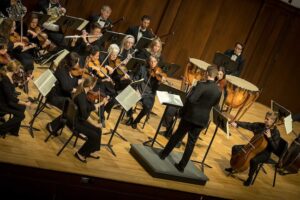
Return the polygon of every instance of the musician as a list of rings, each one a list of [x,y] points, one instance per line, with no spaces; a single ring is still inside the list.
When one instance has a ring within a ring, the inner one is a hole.
[[[188,141],[184,153],[180,162],[175,164],[175,166],[179,171],[183,172],[190,158],[199,135],[202,129],[206,128],[209,118],[209,114],[212,107],[218,105],[221,93],[217,85],[214,80],[217,75],[217,68],[210,65],[207,69],[207,81],[203,82],[198,82],[187,96],[186,101],[181,111],[181,120],[177,129],[175,133],[171,137],[168,143],[164,149],[159,155],[161,159],[165,159],[170,153],[178,142],[182,140],[188,131]]]
[[[21,38],[19,34],[15,32],[16,26],[15,22],[9,19],[5,19],[2,23],[0,27],[0,36],[3,36],[8,42],[7,46],[9,55],[10,55],[20,61],[28,77],[32,77],[32,72],[34,68],[32,53],[32,52],[29,51],[37,46],[36,45],[29,43],[28,38],[24,37],[23,36],[23,40],[21,43]]]
[[[3,113],[8,114],[12,114],[13,116],[12,118],[0,125],[0,135],[4,134],[9,133],[15,136],[18,136],[20,127],[22,121],[25,117],[25,113],[26,105],[28,108],[31,104],[32,103],[20,100],[16,97],[16,93],[15,86],[13,82],[13,74],[18,72],[20,67],[16,62],[10,61],[0,72],[0,111]]]
[[[242,54],[244,47],[244,45],[242,43],[238,42],[236,42],[234,50],[230,49],[227,50],[223,53],[226,55],[230,57],[233,61],[237,62],[238,66],[237,65],[237,70],[229,73],[228,74],[236,76],[240,76],[241,72],[242,72],[245,61],[243,57],[242,58]]]
[[[142,37],[150,38],[150,39],[154,37],[154,34],[148,29],[149,25],[150,27],[151,17],[147,15],[145,15],[141,17],[141,21],[139,26],[135,26],[129,27],[125,33],[129,35],[130,35],[134,36],[136,43]]]
[[[88,32],[84,30],[82,32],[81,38],[72,40],[71,47],[73,47],[73,50],[83,57],[84,58],[89,55],[89,53],[91,46],[97,46],[100,51],[103,51],[104,49],[104,42],[106,42],[102,40],[102,31],[100,25],[97,23],[93,23],[90,25],[90,29],[89,32]],[[95,36],[93,37],[88,37],[90,36]]]
[[[8,42],[6,38],[2,37],[0,37],[0,71],[7,63],[8,65],[8,63],[11,59],[8,53],[7,52],[7,44]]]
[[[280,133],[275,124],[277,120],[277,114],[273,112],[267,112],[265,116],[265,118],[264,123],[256,122],[252,123],[246,122],[232,122],[231,125],[236,128],[239,127],[252,131],[255,134],[264,134],[265,139],[267,140],[268,144],[267,148],[263,151],[250,160],[250,167],[248,177],[246,181],[244,181],[244,186],[248,186],[251,185],[253,176],[255,173],[260,163],[263,163],[267,161],[270,157],[272,152],[276,151],[278,147],[280,139]],[[236,145],[232,147],[232,154],[233,154],[241,150],[242,145]],[[232,172],[235,170],[231,168],[229,168],[224,169],[228,172]]]
[[[126,125],[131,125],[132,128],[136,129],[138,124],[142,118],[150,112],[154,104],[156,92],[159,86],[160,81],[155,77],[151,76],[151,75],[158,66],[158,62],[157,58],[151,55],[148,60],[147,62],[147,66],[141,66],[132,79],[137,80],[144,79],[144,80],[137,88],[142,95],[142,99],[141,100],[143,108],[135,119],[133,120],[132,114],[132,110],[126,114],[129,116],[128,122],[127,120]]]
[[[135,42],[135,38],[131,35],[126,35],[122,41],[120,48],[120,52],[119,54],[121,58],[121,61],[123,61],[127,59],[128,61],[125,63],[123,64],[128,64],[126,63],[130,60],[129,59],[133,57],[134,50],[133,46]]]
[[[56,77],[57,81],[52,89],[49,93],[47,97],[47,101],[52,105],[56,106],[57,108],[62,109],[64,105],[65,100],[72,97],[70,96],[76,92],[76,90],[77,86],[83,81],[80,76],[76,78],[75,74],[72,73],[74,68],[78,68],[79,66],[79,58],[80,58],[78,54],[74,52],[71,52],[61,61],[58,67],[54,73],[55,78]]]
[[[47,31],[46,31],[51,41],[55,43],[57,46],[61,46],[65,45],[64,38],[64,36],[61,31],[59,26],[58,25],[54,25],[53,22],[57,20],[58,18],[66,13],[66,9],[63,7],[61,5],[59,1],[60,0],[40,0],[38,3],[37,7],[37,11],[42,13],[47,14],[51,16],[48,20],[48,21],[43,24],[43,27],[47,29]]]
[[[39,19],[37,15],[36,14],[32,14],[28,22],[28,25],[27,36],[30,42],[35,44],[40,47],[39,48],[44,50],[47,51],[53,51],[56,49],[56,45],[55,45],[48,39],[48,35],[44,32],[42,32],[42,28],[38,25],[39,23]]]
[[[54,9],[54,8],[58,10],[58,11],[62,13],[66,13],[66,9],[63,7],[61,5],[59,1],[60,0],[40,0],[38,3],[38,10],[36,11],[40,11],[44,13],[44,14],[48,14],[48,13],[50,9]]]
[[[162,50],[162,43],[160,39],[158,38],[154,39],[153,39],[148,48],[142,49],[142,50],[137,52],[136,55],[137,58],[148,60],[151,55],[157,58],[158,60],[158,66],[163,67],[164,64],[163,59],[161,54]]]
[[[98,23],[103,30],[111,30],[112,28],[112,22],[109,18],[112,12],[112,11],[111,7],[107,5],[103,5],[101,8],[100,15],[92,15],[90,18],[91,23]]]
[[[225,91],[227,83],[226,76],[225,68],[223,67],[219,67],[218,72],[218,73],[217,77],[216,82],[219,87],[221,91]]]

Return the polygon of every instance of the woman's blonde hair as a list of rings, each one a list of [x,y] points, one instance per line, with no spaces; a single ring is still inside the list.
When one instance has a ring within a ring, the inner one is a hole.
[[[160,57],[162,50],[162,43],[160,39],[161,38],[156,38],[154,39],[153,39],[149,46],[146,50],[152,54],[150,55],[153,55],[157,57]],[[158,43],[160,46],[160,50],[156,53],[154,55],[153,48],[156,44],[157,45]]]

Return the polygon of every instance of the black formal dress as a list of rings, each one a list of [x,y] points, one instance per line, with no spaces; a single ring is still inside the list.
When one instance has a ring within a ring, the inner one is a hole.
[[[236,76],[240,76],[241,73],[243,69],[245,61],[243,57],[241,56],[243,55],[236,55],[237,57],[235,61],[236,63],[237,61],[237,70],[235,71],[226,71],[226,74],[228,74]],[[227,50],[223,53],[226,55],[230,57],[231,58],[234,54],[234,50],[229,50],[231,49]]]
[[[134,36],[136,44],[138,40],[138,36],[139,32],[141,33],[142,37],[150,38],[150,39],[154,37],[154,35],[147,29],[144,31],[143,32],[140,28],[140,26],[133,26],[129,27],[125,33],[125,34]]]
[[[19,100],[16,96],[15,86],[14,85],[7,76],[3,76],[2,78],[0,75],[0,112],[3,114],[11,114],[14,116],[6,122],[0,125],[0,135],[3,134],[10,133],[13,135],[18,136],[21,123],[25,116],[24,111],[25,113],[26,106],[18,104]]]
[[[181,111],[181,120],[178,127],[176,131],[171,137],[168,143],[164,149],[161,153],[160,157],[163,159],[169,155],[178,142],[182,140],[188,131],[188,141],[182,158],[178,165],[180,170],[184,170],[184,169],[188,162],[192,153],[197,140],[200,133],[203,128],[206,127],[209,119],[209,114],[212,107],[218,105],[221,95],[221,93],[217,85],[214,81],[208,81],[204,82],[198,82],[187,97],[186,101]]]
[[[271,138],[264,137],[268,140],[268,145],[266,149],[260,153],[250,160],[249,179],[252,180],[252,178],[260,163],[263,163],[267,161],[270,157],[272,152],[276,151],[278,147],[280,139],[280,134],[279,130],[275,127],[271,130]],[[237,126],[251,131],[255,134],[262,134],[266,129],[265,124],[256,122],[257,123],[241,122],[237,122]],[[236,145],[232,147],[232,154],[237,152],[241,150],[241,148],[245,145]]]

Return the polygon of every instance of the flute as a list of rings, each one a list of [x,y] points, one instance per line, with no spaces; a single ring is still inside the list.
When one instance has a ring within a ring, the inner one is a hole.
[[[66,39],[79,38],[84,37],[81,35],[68,35],[70,36],[65,36]],[[98,35],[88,35],[85,37],[90,38],[96,38],[101,36]]]

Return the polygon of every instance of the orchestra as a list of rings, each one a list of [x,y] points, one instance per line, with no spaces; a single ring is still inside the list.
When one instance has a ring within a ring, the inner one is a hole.
[[[52,16],[45,24],[41,24],[39,15],[32,14],[26,20],[27,28],[25,34],[19,32],[18,23],[7,16],[0,25],[0,117],[3,121],[0,125],[0,135],[11,134],[18,137],[21,124],[25,117],[25,110],[31,106],[30,101],[19,99],[16,90],[16,86],[23,88],[28,87],[28,82],[34,79],[35,64],[40,64],[39,59],[44,54],[55,55],[58,49],[66,49],[70,51],[61,61],[53,73],[57,81],[46,97],[46,103],[57,108],[62,113],[67,102],[72,100],[79,109],[76,130],[86,136],[85,142],[74,155],[81,163],[86,163],[88,158],[101,158],[95,153],[100,150],[102,129],[106,127],[105,122],[106,118],[105,113],[109,115],[112,110],[118,104],[117,97],[127,86],[132,86],[141,96],[140,102],[142,106],[141,111],[134,118],[134,106],[127,113],[126,128],[137,129],[141,119],[150,114],[153,108],[159,87],[164,84],[168,84],[168,71],[164,71],[165,61],[163,57],[163,43],[160,38],[155,35],[150,27],[151,16],[146,15],[142,16],[140,24],[135,26],[129,26],[125,33],[120,46],[114,43],[107,43],[105,36],[106,30],[113,30],[116,25],[110,19],[112,8],[106,4],[102,6],[99,14],[91,15],[89,23],[82,31],[72,30],[75,35],[63,35],[61,26],[51,31],[51,25],[68,11],[60,4],[59,0],[43,0],[39,2],[39,11]],[[169,107],[163,124],[167,129],[165,135],[169,141],[159,155],[160,160],[166,159],[177,144],[181,142],[187,132],[188,140],[182,159],[174,165],[178,171],[183,173],[192,154],[200,132],[208,126],[210,109],[219,105],[222,92],[226,101],[227,95],[237,95],[229,93],[228,85],[237,86],[233,83],[228,83],[227,75],[240,76],[244,63],[242,52],[245,46],[238,41],[234,48],[223,53],[239,64],[236,71],[226,71],[225,66],[209,66],[204,70],[190,62],[185,68],[182,82],[185,86],[186,98],[182,108]],[[236,164],[246,156],[238,157],[247,145],[237,145],[232,147],[232,154],[230,162],[230,168],[226,168],[226,172],[242,172],[250,167],[248,179],[244,183],[245,187],[251,185],[253,176],[259,165],[269,159],[272,152],[276,151],[281,134],[275,125],[277,118],[276,113],[268,112],[265,118],[265,123],[256,123],[240,122],[235,119],[229,122],[232,128],[242,127],[255,133],[250,142],[257,141],[259,136],[262,143],[261,151],[256,152],[253,156],[248,158],[247,163],[241,167]],[[48,121],[46,126],[47,131],[56,138],[63,125],[61,119],[63,112],[61,115]],[[135,44],[143,37],[151,39],[150,45],[142,49],[136,49]],[[136,64],[132,70],[128,64],[130,60],[135,58],[143,60],[145,65]],[[258,96],[251,96],[247,100],[241,102],[241,106],[247,106],[253,103]],[[174,118],[181,118],[178,127],[173,133]],[[3,116],[8,114],[13,116],[5,121]],[[97,121],[91,116],[97,115]]]

